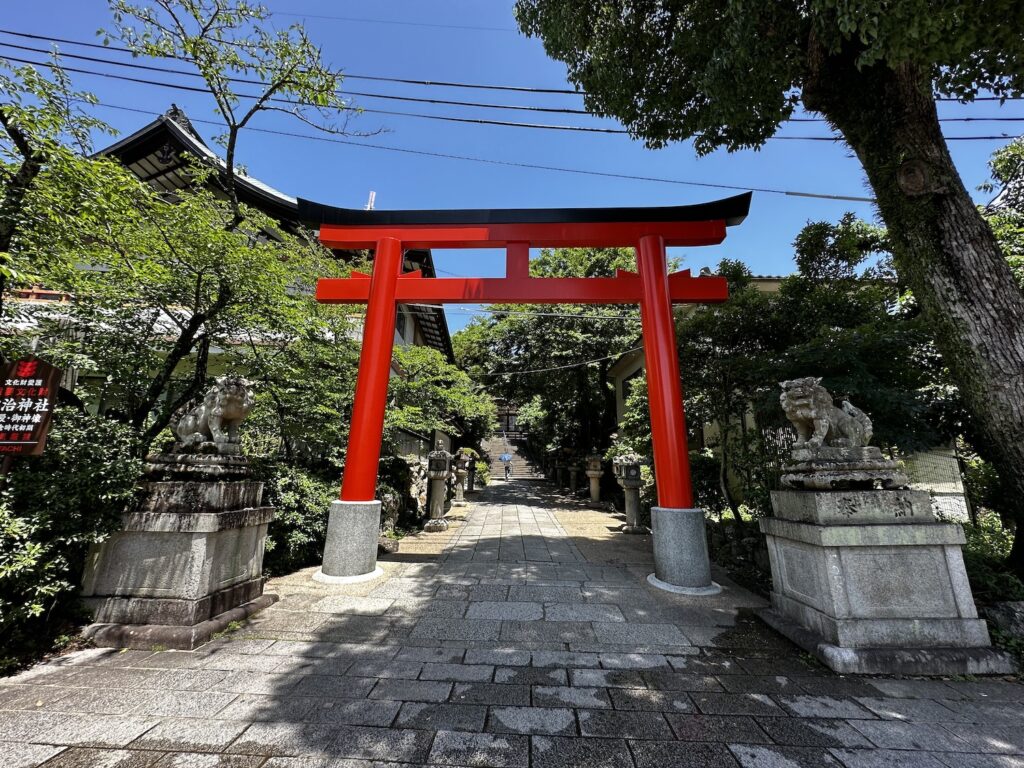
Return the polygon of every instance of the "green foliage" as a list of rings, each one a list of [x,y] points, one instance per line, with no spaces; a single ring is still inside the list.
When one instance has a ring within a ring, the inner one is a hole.
[[[994,184],[985,184],[982,188],[992,192],[998,184],[999,194],[993,207],[986,211],[986,217],[1020,287],[1024,291],[1024,140],[1018,139],[993,153],[989,165]]]
[[[762,145],[795,110],[807,86],[830,87],[813,79],[827,57],[840,58],[861,71],[876,63],[892,68],[917,67],[930,75],[938,92],[969,100],[983,89],[1010,96],[1024,89],[1024,43],[1017,32],[1024,24],[1024,11],[1017,0],[936,4],[920,0],[828,0],[761,2],[754,0],[726,0],[722,2],[627,0],[517,0],[516,15],[522,31],[542,38],[547,54],[567,64],[569,78],[585,93],[588,111],[617,118],[652,147],[692,137],[700,154],[724,146],[731,150]]]
[[[483,461],[477,461],[475,464],[475,483],[480,487],[485,487],[491,483],[490,467],[488,463]]]
[[[496,407],[491,397],[480,389],[464,371],[448,362],[441,353],[432,348],[419,346],[399,346],[394,349],[394,361],[402,375],[390,378],[389,395],[393,404],[388,410],[385,421],[385,438],[391,440],[398,428],[430,436],[436,429],[460,437],[465,444],[476,444],[496,428]]]
[[[17,458],[0,496],[0,645],[4,650],[0,658],[0,670],[42,646],[75,615],[76,597],[89,544],[99,542],[120,525],[121,515],[132,502],[142,464],[134,457],[134,436],[129,428],[105,419],[84,415],[72,409],[63,408],[56,410],[46,450],[40,457]]]
[[[799,272],[782,280],[776,290],[762,290],[743,264],[726,260],[717,269],[730,283],[730,299],[722,304],[701,306],[677,318],[680,365],[692,444],[702,426],[704,441],[714,449],[714,458],[695,459],[697,492],[706,508],[718,512],[728,507],[736,517],[764,514],[770,509],[769,493],[777,484],[789,429],[779,405],[778,381],[813,373],[824,377],[823,383],[835,396],[848,398],[866,411],[875,422],[876,443],[905,452],[930,447],[955,432],[959,411],[954,390],[945,383],[945,374],[912,302],[904,302],[888,265],[886,233],[847,214],[838,223],[812,222],[801,231],[794,243]],[[651,458],[649,418],[644,380],[632,381],[619,439],[623,447]]]
[[[1006,562],[1013,544],[1013,534],[1004,527],[996,514],[987,510],[981,510],[978,514],[976,523],[963,525],[967,540],[963,550],[964,561],[975,599],[983,603],[1010,600],[1024,600],[1024,581],[1008,570]]]
[[[583,452],[593,448],[604,451],[615,424],[615,401],[607,374],[615,354],[636,345],[640,330],[636,306],[593,306],[569,304],[565,305],[494,305],[495,315],[472,322],[453,339],[459,364],[487,383],[489,393],[519,406],[518,422],[530,433],[530,450],[537,454],[549,446],[572,446]],[[617,269],[635,270],[635,253],[626,249],[547,249],[529,263],[531,275],[538,277],[585,277],[614,276]],[[590,366],[577,364],[604,357]]]
[[[264,482],[264,504],[277,508],[275,519],[269,524],[263,568],[270,575],[284,574],[318,563],[322,555],[330,504],[337,498],[338,476],[319,473],[280,462],[263,462],[257,465],[257,477]]]

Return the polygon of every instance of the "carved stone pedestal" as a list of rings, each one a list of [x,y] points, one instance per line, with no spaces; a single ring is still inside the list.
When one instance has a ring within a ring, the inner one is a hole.
[[[766,535],[773,577],[772,606],[760,615],[771,626],[818,657],[825,664],[839,673],[901,674],[1000,674],[1012,671],[1011,658],[992,649],[985,623],[977,617],[961,554],[964,535],[959,525],[936,522],[927,493],[918,491],[845,489],[832,491],[781,490],[771,494],[775,517],[760,520],[761,531]]]
[[[262,483],[249,480],[246,459],[239,455],[186,454],[155,454],[147,458],[147,481],[143,483],[144,496],[137,510],[125,516],[123,529],[90,550],[82,591],[84,601],[93,613],[95,622],[84,633],[98,646],[149,649],[156,646],[189,650],[208,640],[212,634],[274,602],[277,596],[263,595],[262,563],[267,527],[276,510],[261,505]]]

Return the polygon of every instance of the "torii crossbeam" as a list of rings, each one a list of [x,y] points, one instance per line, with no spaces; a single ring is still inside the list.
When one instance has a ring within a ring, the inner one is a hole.
[[[332,580],[371,577],[375,571],[377,520],[356,526],[372,537],[372,558],[365,554],[370,543],[355,543],[353,519],[340,523],[342,510],[377,505],[374,499],[398,303],[537,303],[640,304],[659,506],[655,510],[655,549],[658,556],[658,510],[693,511],[672,303],[718,303],[727,299],[726,280],[713,276],[693,277],[688,270],[667,275],[665,247],[713,245],[725,239],[726,227],[741,223],[749,210],[750,193],[699,205],[656,208],[376,211],[342,209],[299,200],[300,219],[319,228],[321,242],[332,249],[375,249],[372,275],[357,273],[348,278],[324,278],[317,283],[317,300],[329,303],[366,303],[367,309],[348,450],[340,498],[332,512],[321,578]],[[620,270],[614,278],[540,278],[528,276],[530,247],[634,247],[637,252],[637,273]],[[505,248],[507,268],[504,278],[424,278],[420,272],[402,274],[404,250],[430,248]],[[670,584],[704,590],[711,585],[705,548],[699,575],[668,574]],[[699,545],[704,549],[701,512]]]

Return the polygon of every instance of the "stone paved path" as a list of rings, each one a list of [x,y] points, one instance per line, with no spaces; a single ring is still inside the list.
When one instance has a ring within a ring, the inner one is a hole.
[[[486,489],[447,534],[406,539],[400,553],[384,562],[384,579],[345,588],[314,584],[306,571],[270,581],[281,601],[239,630],[194,652],[85,650],[0,681],[0,766],[242,768],[357,768],[418,765],[511,768],[685,768],[689,767],[1004,768],[1024,765],[1024,685],[1000,680],[954,681],[839,677],[809,661],[791,645],[736,610],[761,601],[732,583],[715,599],[689,599],[654,591],[643,582],[650,569],[649,540],[615,533],[616,518],[553,495],[544,486],[514,483]]]

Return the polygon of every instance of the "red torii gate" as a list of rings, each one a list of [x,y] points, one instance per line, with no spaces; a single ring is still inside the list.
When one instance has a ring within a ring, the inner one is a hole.
[[[741,223],[749,210],[750,193],[717,201],[689,206],[651,208],[377,211],[342,209],[299,199],[299,218],[319,229],[321,243],[333,249],[375,249],[372,275],[357,273],[348,278],[325,278],[317,281],[316,300],[327,303],[366,303],[367,307],[348,450],[338,510],[374,504],[397,309],[399,303],[538,303],[639,304],[645,353],[659,509],[689,510],[693,505],[672,303],[718,303],[727,299],[726,280],[716,276],[692,277],[689,270],[667,275],[665,247],[719,244],[726,236],[726,227]],[[620,271],[611,278],[535,278],[529,276],[529,248],[635,247],[638,272]],[[506,276],[502,278],[424,278],[419,271],[402,274],[404,250],[431,248],[506,248]],[[373,531],[373,561],[358,555],[354,547],[368,548],[369,542],[353,542],[349,524],[330,524],[322,576],[331,580],[370,577],[375,573],[376,527]],[[369,536],[369,513],[360,528]],[[655,519],[656,557],[659,525]]]

